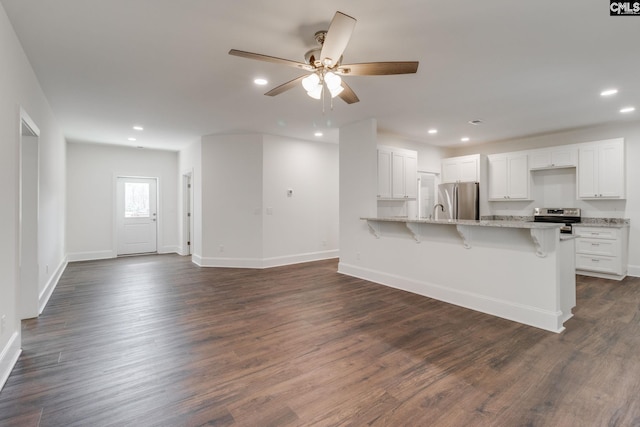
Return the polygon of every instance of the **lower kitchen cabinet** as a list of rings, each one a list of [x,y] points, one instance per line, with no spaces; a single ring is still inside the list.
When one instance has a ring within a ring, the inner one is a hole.
[[[620,280],[626,276],[627,272],[628,248],[628,227],[603,227],[581,226],[575,225],[573,229],[576,236],[576,272],[580,274]]]

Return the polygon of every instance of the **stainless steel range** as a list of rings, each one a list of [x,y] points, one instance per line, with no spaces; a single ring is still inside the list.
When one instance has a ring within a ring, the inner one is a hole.
[[[534,222],[541,222],[564,223],[560,230],[561,233],[570,234],[572,233],[572,224],[579,223],[581,222],[581,208],[534,208]]]

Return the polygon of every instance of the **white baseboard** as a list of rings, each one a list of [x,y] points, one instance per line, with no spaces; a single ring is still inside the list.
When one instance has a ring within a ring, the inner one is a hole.
[[[343,263],[339,263],[338,272],[347,275],[359,278],[394,288],[410,292],[459,306],[554,332],[558,333],[564,330],[562,323],[572,316],[569,312],[564,315],[560,311],[554,312],[468,292],[450,288],[433,283],[417,281],[413,279],[364,268]]]
[[[628,265],[628,270],[627,275],[630,276],[636,277],[640,277],[640,266],[634,265]]]
[[[262,269],[307,262],[318,261],[328,259],[337,258],[339,254],[338,250],[325,251],[299,254],[278,257],[264,258],[223,258],[203,257],[193,254],[192,257],[192,262],[201,267],[245,268],[258,269]]]
[[[258,269],[262,268],[262,259],[258,258],[224,258],[202,257],[197,257],[192,254],[192,261],[201,267],[212,267],[235,268],[247,268]]]
[[[21,353],[20,333],[16,331],[12,335],[8,342],[0,353],[0,391],[3,388]]]
[[[118,255],[112,250],[106,250],[104,251],[92,251],[84,252],[68,253],[67,258],[68,262],[86,261],[115,258]]]
[[[45,287],[39,296],[39,313],[42,313],[51,296],[57,285],[59,280],[63,273],[68,263],[67,257],[65,257],[47,283]]]
[[[191,255],[189,252],[189,247],[187,246],[180,246],[177,251],[178,254],[182,256],[186,256]]]
[[[88,261],[106,259],[116,258],[118,256],[116,251],[112,250],[107,250],[103,251],[93,251],[83,252],[69,253],[67,256],[69,262]],[[158,248],[157,253],[159,254],[176,253],[180,253],[180,247],[172,245],[162,246],[163,247]]]
[[[158,254],[178,253],[180,253],[180,249],[178,246],[168,245],[167,246],[163,246],[158,249]]]
[[[269,268],[278,266],[289,265],[308,262],[337,258],[339,255],[339,250],[330,250],[326,251],[323,251],[299,254],[277,257],[266,258],[262,260],[262,268]]]

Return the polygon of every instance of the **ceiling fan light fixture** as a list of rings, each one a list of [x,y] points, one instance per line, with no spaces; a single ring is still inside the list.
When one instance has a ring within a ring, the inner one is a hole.
[[[311,92],[317,89],[315,88],[320,85],[320,78],[318,74],[317,73],[313,73],[302,79],[302,85],[307,92]]]
[[[322,88],[323,88],[321,84],[317,84],[312,90],[308,90],[307,93],[309,96],[315,99],[321,99],[322,95]]]
[[[342,81],[341,77],[336,74],[332,72],[327,72],[324,77],[324,80],[326,84],[328,89],[333,93],[334,90],[336,90],[341,87]]]

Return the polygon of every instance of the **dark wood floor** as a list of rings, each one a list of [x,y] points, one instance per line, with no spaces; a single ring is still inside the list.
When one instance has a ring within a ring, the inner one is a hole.
[[[262,270],[200,269],[183,256],[161,255],[69,264],[42,317],[23,322],[23,354],[0,395],[0,426],[328,426],[341,425],[366,426],[640,426],[640,279],[628,278],[621,283],[578,276],[578,306],[564,333],[555,334],[338,274],[335,260]]]

